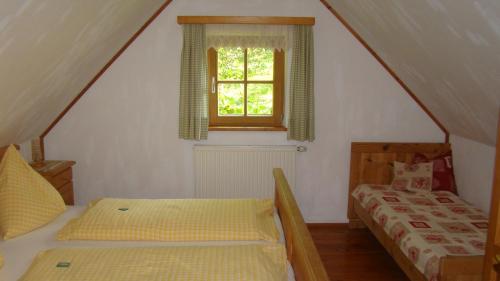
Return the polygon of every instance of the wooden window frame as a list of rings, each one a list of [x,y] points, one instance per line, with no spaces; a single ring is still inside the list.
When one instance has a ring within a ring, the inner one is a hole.
[[[269,128],[275,128],[278,130],[283,130],[283,123],[284,87],[284,72],[285,58],[284,51],[274,50],[273,77],[273,116],[218,116],[218,82],[217,68],[218,64],[217,51],[211,47],[208,51],[209,79],[209,129],[216,130],[239,130],[237,129],[246,130],[251,127],[254,130],[259,130],[260,127],[263,130],[269,130]],[[247,50],[245,50],[244,66],[245,64],[244,79],[243,81],[219,82],[222,83],[240,83],[245,85],[244,97],[245,101],[244,106],[244,115],[247,111],[246,98],[247,100],[247,84],[268,83],[272,81],[251,81],[247,80]],[[215,93],[212,93],[212,87],[215,87]],[[211,84],[215,81],[215,85]]]

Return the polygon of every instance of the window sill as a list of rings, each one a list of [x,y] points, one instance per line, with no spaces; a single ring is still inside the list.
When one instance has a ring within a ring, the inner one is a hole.
[[[208,131],[287,131],[287,128],[286,128],[282,126],[278,127],[274,127],[268,126],[270,127],[246,126],[209,126]]]

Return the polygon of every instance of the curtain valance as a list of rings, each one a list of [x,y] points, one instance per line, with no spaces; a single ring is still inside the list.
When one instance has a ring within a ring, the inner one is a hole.
[[[293,31],[292,26],[284,25],[263,25],[241,24],[233,24],[229,25],[225,24],[211,24],[206,26],[207,48],[233,47],[250,48],[271,48],[281,50],[286,50],[290,48],[293,41]]]

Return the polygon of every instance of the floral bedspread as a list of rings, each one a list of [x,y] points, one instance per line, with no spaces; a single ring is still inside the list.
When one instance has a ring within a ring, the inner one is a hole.
[[[487,236],[488,220],[487,216],[480,210],[471,206],[452,193],[444,191],[436,192],[420,192],[398,191],[384,185],[360,185],[352,194],[376,221],[382,226],[387,234],[399,245],[403,252],[429,280],[433,281],[437,280],[439,269],[439,261],[441,257],[452,255],[483,255]]]

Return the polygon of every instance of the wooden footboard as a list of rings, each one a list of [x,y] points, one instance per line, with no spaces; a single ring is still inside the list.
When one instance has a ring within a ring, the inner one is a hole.
[[[414,265],[402,251],[400,247],[396,244],[384,230],[369,214],[360,204],[355,198],[353,201],[354,211],[361,220],[365,224],[393,258],[399,266],[412,281],[426,281],[427,279]],[[449,256],[440,259],[440,272],[439,281],[480,281],[482,276],[483,256]]]
[[[277,168],[273,170],[276,189],[275,202],[284,230],[286,242],[288,258],[294,270],[296,281],[325,281],[329,280],[326,272],[317,250],[307,227],[286,179],[281,169]]]

